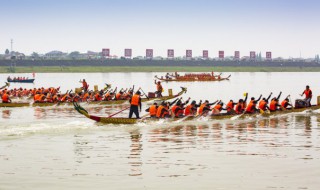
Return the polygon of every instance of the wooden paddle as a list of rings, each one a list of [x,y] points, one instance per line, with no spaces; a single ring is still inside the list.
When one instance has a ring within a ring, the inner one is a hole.
[[[141,90],[148,100],[150,99],[145,93],[142,89],[141,86],[139,89]]]
[[[126,110],[130,108],[130,106],[125,108],[124,109],[119,111],[115,113],[110,115],[111,116],[107,116],[110,118]]]

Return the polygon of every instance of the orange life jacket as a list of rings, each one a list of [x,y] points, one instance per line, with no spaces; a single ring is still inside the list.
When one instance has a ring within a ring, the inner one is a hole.
[[[214,110],[215,109],[219,111],[223,110],[222,109],[222,106],[220,104],[216,104],[218,105],[214,106]]]
[[[227,108],[227,112],[231,112],[229,111],[233,110],[234,106],[234,104],[231,100],[226,106]]]
[[[193,109],[193,105],[189,104],[191,105],[189,105],[185,108],[184,115],[186,116],[194,114],[195,113],[191,113],[193,112],[192,107]]]
[[[175,111],[178,107],[179,106],[175,105],[171,108],[172,114],[176,115],[174,114],[176,114]]]
[[[99,93],[98,92],[95,96],[95,100],[97,101],[101,101],[102,99]]]
[[[119,94],[118,92],[116,95],[116,100],[120,100],[121,96],[120,92]]]
[[[246,112],[253,113],[254,112],[255,104],[252,102],[254,101],[250,102],[246,109]]]
[[[200,107],[198,113],[200,116],[203,112],[203,110],[206,105],[206,103],[203,103]]]
[[[134,97],[131,98],[131,105],[139,106],[137,105],[139,105],[139,102],[140,96],[136,94],[132,96]]]
[[[162,92],[162,88],[163,89],[161,84],[157,84],[157,91],[158,91]]]
[[[243,110],[243,103],[238,103],[235,107],[235,111],[237,114],[241,114]]]
[[[269,107],[270,109],[270,111],[276,111],[277,107],[277,101],[273,100],[272,100]]]
[[[281,104],[281,105],[283,108],[287,108],[288,104],[288,101],[287,100],[283,100]]]
[[[305,90],[304,93],[306,95],[306,99],[312,98],[312,92],[309,88],[309,90]]]
[[[155,105],[151,105],[153,106],[150,106],[149,110],[150,116],[156,116],[157,112],[157,106]]]
[[[163,117],[163,113],[162,115],[161,113],[164,108],[164,106],[160,105],[157,110],[156,117],[158,118],[162,118]]]
[[[42,94],[35,94],[34,97],[34,101],[38,101],[41,95]]]
[[[259,109],[266,111],[264,110],[266,110],[267,102],[265,100],[261,100],[259,103]]]
[[[2,96],[2,102],[4,103],[8,103],[9,102],[9,98],[8,94],[4,93]]]

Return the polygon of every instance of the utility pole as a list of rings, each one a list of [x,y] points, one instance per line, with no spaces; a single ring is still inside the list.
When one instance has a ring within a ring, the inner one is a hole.
[[[13,39],[11,39],[11,53],[13,50]]]

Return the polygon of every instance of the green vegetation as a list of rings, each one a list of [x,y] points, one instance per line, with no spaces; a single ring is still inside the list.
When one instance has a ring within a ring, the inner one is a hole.
[[[0,73],[13,73],[11,72],[20,73],[30,73],[34,72],[41,73],[68,73],[91,72],[172,72],[176,71],[183,72],[208,72],[212,71],[219,72],[320,72],[320,67],[243,67],[245,66],[239,67],[195,67],[191,66],[181,67],[183,66],[178,67],[168,66],[164,67],[146,66],[137,66],[133,67],[127,66],[97,66],[93,67],[87,66],[82,66],[76,67],[78,66],[64,67],[66,66],[60,67],[56,66],[48,67],[43,66],[39,67],[14,67],[16,68],[5,67],[1,66],[0,69]]]

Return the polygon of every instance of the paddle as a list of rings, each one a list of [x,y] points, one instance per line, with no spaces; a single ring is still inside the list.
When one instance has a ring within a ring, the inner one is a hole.
[[[145,93],[142,89],[141,86],[139,89],[141,90],[148,100],[150,99]]]
[[[295,108],[291,99],[291,97],[292,96],[288,95],[291,105],[292,109],[296,109]]]
[[[111,116],[107,116],[110,118],[126,110],[130,108],[130,106],[125,108],[124,109],[119,111],[115,113],[110,115]]]

